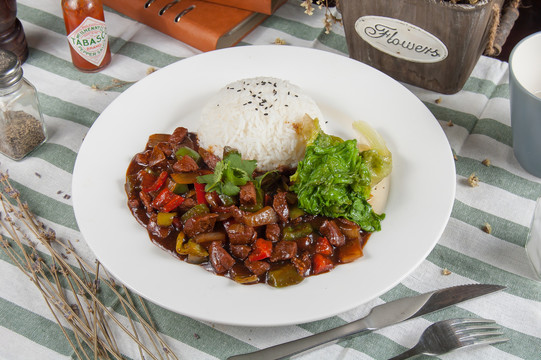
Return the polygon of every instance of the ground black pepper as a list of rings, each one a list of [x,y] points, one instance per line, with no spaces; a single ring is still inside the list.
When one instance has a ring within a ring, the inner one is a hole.
[[[14,159],[21,159],[43,142],[45,139],[45,133],[41,122],[33,116],[23,111],[9,111],[4,113],[4,117],[1,121],[0,127],[2,131],[0,135],[0,152]]]

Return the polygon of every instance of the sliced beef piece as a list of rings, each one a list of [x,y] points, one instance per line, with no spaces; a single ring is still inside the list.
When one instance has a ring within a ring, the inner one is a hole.
[[[135,155],[135,161],[136,163],[144,166],[148,165],[149,157],[150,153],[148,151],[144,151],[146,152],[139,153]]]
[[[278,242],[280,239],[281,230],[279,225],[277,224],[267,224],[265,230],[265,235],[266,239],[272,241],[274,244],[274,242]]]
[[[173,149],[170,143],[164,142],[160,143],[155,146],[162,151],[163,151],[164,155],[167,157],[171,156],[173,152]]]
[[[208,151],[202,148],[198,148],[198,152],[201,156],[204,162],[210,169],[214,170],[214,169],[216,165],[220,160],[220,158]]]
[[[209,248],[209,258],[212,265],[217,274],[222,274],[228,271],[235,263],[234,258],[222,247],[220,242],[212,242]]]
[[[162,227],[157,224],[157,214],[153,212],[150,216],[147,226],[147,230],[151,232],[154,235],[160,238],[164,238],[168,236],[171,230],[170,227]]]
[[[334,220],[325,220],[319,229],[319,230],[329,241],[333,246],[341,246],[345,244],[345,237]]]
[[[150,166],[154,166],[166,160],[166,156],[164,152],[158,147],[156,147],[158,146],[154,147],[151,153],[150,153],[148,165]]]
[[[257,197],[255,185],[251,182],[247,182],[246,184],[240,187],[240,192],[239,196],[241,204],[246,206],[255,205],[257,201]]]
[[[252,249],[251,246],[247,245],[232,245],[231,243],[230,247],[230,251],[233,256],[239,259],[243,260],[247,258]]]
[[[181,172],[191,172],[195,171],[199,169],[199,167],[195,160],[191,157],[187,155],[184,155],[183,157],[174,163],[172,167],[174,171]]]
[[[231,244],[237,245],[241,245],[251,244],[255,239],[256,233],[253,227],[240,223],[233,223],[227,227],[227,233]]]
[[[141,201],[137,198],[133,198],[133,197],[128,199],[128,204],[129,208],[134,209],[134,208],[138,208],[141,204]]]
[[[186,198],[178,208],[178,209],[182,211],[186,211],[193,207],[193,206],[197,205],[197,200],[191,197],[187,197],[189,198]]]
[[[272,254],[269,261],[273,262],[290,259],[295,257],[297,253],[297,243],[294,241],[280,241],[274,246]]]
[[[186,221],[183,228],[186,235],[191,238],[199,234],[213,231],[216,220],[219,214],[212,213],[207,214],[197,215],[187,220]]]
[[[344,218],[337,218],[335,220],[342,233],[345,235],[346,239],[351,239],[360,240],[361,238],[361,229],[359,225],[354,222]]]
[[[310,256],[308,252],[303,252],[299,257],[295,257],[291,259],[291,261],[295,267],[298,273],[302,276],[308,276],[311,268],[311,261]]]
[[[187,133],[188,135],[188,131],[186,128],[182,127],[177,127],[173,132],[171,136],[170,135],[169,143],[176,146],[182,143],[186,137]]]
[[[224,213],[231,213],[232,217],[236,220],[234,221],[240,222],[242,221],[245,214],[245,212],[241,210],[236,206],[234,205],[230,205],[232,206],[220,206],[213,209],[214,212],[223,214]]]
[[[244,263],[247,268],[254,274],[258,276],[262,275],[270,269],[270,265],[268,262],[259,260],[257,261],[250,261],[246,260]]]
[[[274,196],[273,201],[273,205],[272,205],[274,209],[279,216],[281,221],[286,222],[289,220],[289,208],[287,204],[286,196],[286,192],[280,191]]]
[[[152,209],[152,198],[150,194],[146,192],[141,191],[140,193],[139,191],[139,197],[141,200],[147,212],[151,211]]]

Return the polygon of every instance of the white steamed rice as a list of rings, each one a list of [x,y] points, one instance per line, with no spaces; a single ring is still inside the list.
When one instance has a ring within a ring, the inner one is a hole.
[[[305,149],[305,141],[299,130],[306,121],[305,114],[313,118],[318,118],[322,124],[322,114],[316,103],[297,86],[287,81],[270,77],[257,77],[236,81],[221,89],[218,93],[202,110],[198,135],[200,145],[221,158],[224,146],[229,146],[238,149],[244,159],[257,159],[258,169],[264,171],[271,170],[281,166],[296,166],[303,156]]]

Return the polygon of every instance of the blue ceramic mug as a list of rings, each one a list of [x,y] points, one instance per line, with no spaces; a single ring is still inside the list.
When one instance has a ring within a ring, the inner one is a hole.
[[[513,147],[515,156],[522,167],[531,174],[541,178],[541,31],[527,37],[519,42],[512,51],[509,60],[511,115],[511,121],[513,136]]]

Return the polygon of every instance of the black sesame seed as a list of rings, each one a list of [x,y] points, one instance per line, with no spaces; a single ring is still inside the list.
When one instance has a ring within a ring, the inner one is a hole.
[[[268,113],[264,113],[265,116],[268,116]]]

